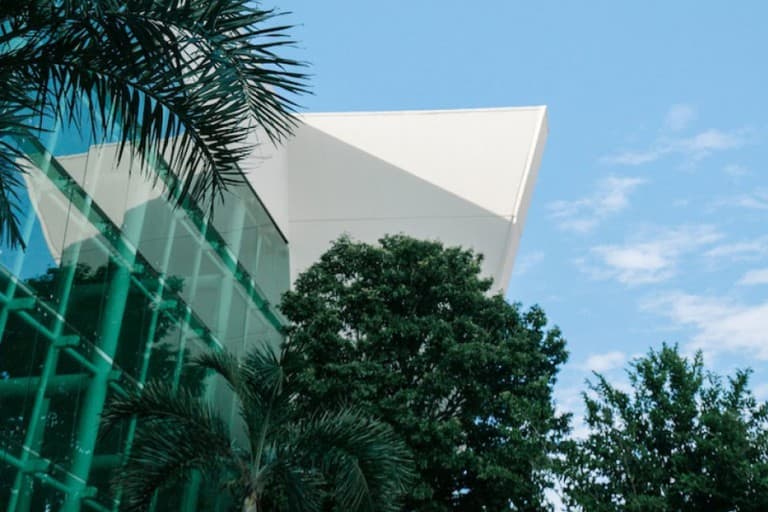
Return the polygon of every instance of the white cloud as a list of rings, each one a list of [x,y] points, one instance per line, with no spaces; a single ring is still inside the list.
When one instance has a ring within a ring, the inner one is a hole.
[[[628,207],[630,193],[641,184],[645,183],[645,180],[635,177],[627,177],[609,176],[598,182],[595,193],[587,197],[571,201],[562,200],[553,202],[548,205],[552,216],[557,222],[561,229],[582,233],[590,231],[607,217],[612,214],[620,212]]]
[[[685,129],[697,116],[696,110],[691,105],[683,104],[676,104],[669,109],[665,117],[664,126],[668,131],[679,131]]]
[[[759,190],[751,194],[747,194],[734,198],[734,205],[749,209],[768,210],[768,190]]]
[[[662,245],[650,242],[621,246],[611,245],[594,247],[592,251],[601,259],[603,264],[608,267],[607,274],[626,284],[635,284],[650,283],[662,281],[672,276],[672,268],[674,261]]]
[[[754,269],[747,272],[741,277],[737,284],[749,286],[750,285],[761,285],[768,284],[768,268],[763,268],[759,269]]]
[[[706,156],[709,152],[720,151],[739,147],[745,144],[746,140],[743,130],[732,132],[726,132],[715,129],[711,129],[687,138],[679,139],[671,144],[672,148],[677,151],[699,157]]]
[[[748,357],[752,357],[762,360],[768,360],[768,343],[766,343],[766,332],[768,332],[768,302],[757,304],[739,304],[727,299],[672,292],[645,302],[642,307],[668,318],[679,326],[693,328],[694,332],[688,343],[688,349],[700,349],[713,354],[725,352],[738,352]]]
[[[560,386],[556,387],[554,393],[554,401],[557,414],[573,414],[571,425],[574,428],[570,435],[575,438],[582,439],[587,437],[589,433],[588,427],[584,421],[583,412],[585,408],[582,393],[587,390],[580,379],[578,385]]]
[[[729,261],[752,261],[761,259],[768,256],[768,236],[763,236],[750,240],[718,245],[709,250],[705,253],[707,257],[714,260],[719,259],[725,259]]]
[[[636,166],[655,161],[667,156],[676,155],[681,157],[688,163],[694,163],[707,157],[716,152],[737,148],[747,144],[749,139],[745,130],[725,131],[714,129],[710,129],[691,136],[671,138],[667,137],[657,139],[650,147],[644,150],[625,151],[609,155],[603,158],[606,163],[627,166]]]
[[[768,400],[768,383],[761,383],[753,387],[753,393],[756,399],[761,402]]]
[[[711,203],[714,208],[729,207],[741,208],[751,210],[755,210],[764,211],[768,210],[768,189],[756,189],[751,192],[738,195],[728,196],[717,199]]]
[[[735,178],[739,177],[744,176],[751,172],[745,167],[741,165],[737,164],[728,164],[723,168],[723,172]]]
[[[515,266],[514,274],[518,277],[524,275],[537,265],[544,259],[545,253],[542,251],[534,251],[536,252],[526,253],[521,256]]]
[[[612,351],[606,353],[590,355],[580,366],[583,370],[596,372],[600,373],[619,368],[627,361],[627,354],[621,351]]]
[[[748,130],[742,129],[727,131],[713,128],[686,136],[680,135],[696,117],[696,110],[689,105],[683,104],[674,105],[668,110],[661,128],[655,140],[645,149],[637,150],[618,151],[603,157],[602,161],[611,164],[627,166],[636,166],[656,161],[662,158],[675,155],[682,158],[686,164],[693,164],[707,157],[713,153],[738,148],[748,143],[750,138]],[[725,172],[741,170],[736,167],[727,167]]]
[[[721,236],[712,226],[701,226],[683,226],[671,229],[657,230],[623,244],[602,245],[591,248],[591,253],[597,260],[597,266],[587,270],[597,278],[611,278],[627,285],[635,285],[661,282],[675,275],[679,260],[684,255],[720,240]]]
[[[602,159],[605,163],[628,166],[636,166],[652,162],[657,160],[670,152],[665,148],[660,148],[654,147],[646,150],[636,151],[625,151],[605,156]]]

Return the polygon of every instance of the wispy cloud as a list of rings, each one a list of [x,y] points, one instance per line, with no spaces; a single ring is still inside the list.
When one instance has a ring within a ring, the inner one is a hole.
[[[729,261],[753,261],[762,259],[768,256],[768,236],[762,236],[750,240],[721,244],[717,245],[706,251],[705,255],[712,260],[725,259]]]
[[[696,119],[697,115],[696,109],[692,106],[687,104],[677,104],[670,107],[665,117],[664,128],[670,131],[680,131],[688,127],[691,122]]]
[[[732,163],[727,165],[723,168],[723,172],[727,174],[732,177],[736,178],[748,175],[751,172],[747,168],[741,165]]]
[[[627,360],[627,354],[621,351],[613,351],[604,353],[590,355],[580,366],[584,371],[592,371],[600,373],[622,367]]]
[[[519,277],[528,273],[544,259],[545,255],[544,251],[535,251],[530,253],[526,253],[521,256],[515,266],[514,272],[517,277]]]
[[[763,402],[768,400],[768,383],[763,382],[754,386],[752,391],[755,397],[758,401]]]
[[[724,199],[718,202],[718,204],[756,210],[768,210],[768,190],[762,189],[746,194],[744,194],[729,198]]]
[[[763,285],[768,284],[768,268],[762,268],[758,269],[754,269],[747,272],[741,277],[737,284],[745,286],[759,285]]]
[[[735,130],[723,130],[713,128],[685,136],[678,134],[683,130],[696,118],[696,112],[690,105],[673,105],[667,113],[663,124],[656,138],[648,147],[638,150],[627,150],[615,152],[603,157],[602,161],[610,164],[628,166],[636,166],[656,161],[664,157],[676,155],[684,159],[686,163],[693,164],[716,152],[738,148],[750,142],[749,131],[743,128]]]
[[[551,215],[556,221],[561,229],[574,232],[583,233],[590,231],[606,218],[627,208],[629,204],[629,195],[636,188],[646,181],[636,177],[627,177],[609,176],[598,182],[595,193],[586,197],[570,201],[564,200],[554,201],[548,205]]]
[[[641,236],[622,244],[602,245],[591,248],[592,264],[581,266],[596,278],[614,279],[625,285],[636,285],[663,282],[676,274],[680,258],[685,254],[698,250],[719,240],[722,236],[714,227],[705,225],[695,225],[650,231]]]
[[[768,360],[768,343],[766,343],[766,332],[768,332],[768,302],[756,304],[742,304],[718,297],[711,297],[675,292],[671,292],[645,302],[642,307],[668,318],[678,326],[692,328],[694,332],[687,345],[689,349],[700,349],[713,354],[724,352],[738,352],[744,355],[762,360]]]
[[[656,161],[666,156],[677,155],[681,157],[688,163],[695,163],[709,156],[715,152],[738,148],[746,144],[749,139],[747,130],[726,131],[715,129],[710,129],[691,136],[675,138],[663,137],[658,139],[648,148],[641,150],[634,150],[618,152],[604,157],[603,161],[610,164],[629,166],[636,166]]]

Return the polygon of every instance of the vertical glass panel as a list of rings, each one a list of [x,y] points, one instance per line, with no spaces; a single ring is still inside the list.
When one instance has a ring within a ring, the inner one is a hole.
[[[42,279],[61,264],[65,235],[67,233],[71,208],[67,196],[54,185],[38,167],[30,166],[25,177],[27,199],[29,202],[28,213],[34,220],[26,250],[23,253],[23,264],[18,275],[24,279],[30,279],[37,280]],[[78,227],[74,227],[72,231],[84,229],[81,221]],[[55,306],[54,298],[43,295]]]
[[[180,342],[182,334],[182,329],[176,318],[168,313],[164,313],[159,318],[159,322],[158,335],[152,345],[148,365],[148,373],[147,380],[159,380],[165,382],[172,382],[175,369],[179,358]]]
[[[14,480],[18,469],[8,464],[2,460],[0,460],[0,504],[5,504],[10,500],[11,492],[13,488]]]
[[[109,432],[99,437],[94,450],[94,456],[88,480],[90,486],[96,487],[97,493],[96,499],[101,503],[110,504],[116,499],[116,489],[112,489],[110,480],[116,469],[120,466],[130,430],[130,422],[125,422],[116,426]],[[134,381],[123,374],[112,382],[108,391],[107,398],[107,403],[119,394],[118,389],[131,389],[135,387]]]
[[[153,313],[152,300],[132,280],[129,290],[123,316],[119,340],[114,358],[115,365],[123,372],[134,379],[138,379],[140,374],[148,335]]]
[[[275,348],[279,346],[282,340],[282,336],[264,317],[258,309],[251,307],[248,311],[248,320],[247,327],[244,334],[246,347],[261,346],[267,344]]]
[[[20,457],[39,386],[43,363],[50,343],[35,329],[16,315],[11,314],[8,318],[3,338],[0,342],[0,448],[14,456]]]
[[[29,486],[29,492],[31,496],[29,510],[36,511],[46,512],[59,510],[64,502],[65,496],[62,492],[42,482],[38,479],[28,478]]]
[[[221,307],[218,313],[218,327],[217,334],[219,339],[226,348],[236,354],[240,353],[242,349],[242,345],[245,334],[245,316],[249,309],[250,301],[244,294],[240,288],[236,286],[231,277],[230,280],[221,285],[222,294]]]
[[[43,457],[50,459],[58,464],[67,467],[72,460],[73,452],[78,446],[77,440],[78,414],[81,408],[86,390],[91,383],[92,377],[84,367],[80,366],[74,361],[62,354],[56,369],[56,373],[49,386],[51,396],[47,408],[47,414],[45,419],[42,445],[39,451]],[[98,429],[98,424],[93,426]]]
[[[188,335],[183,352],[183,363],[180,367],[181,371],[178,374],[178,380],[177,385],[187,389],[197,396],[202,396],[205,390],[206,371],[194,366],[190,366],[189,363],[201,354],[209,351],[210,347],[204,339],[196,335]]]
[[[238,259],[264,293],[268,301],[274,305],[279,304],[281,295],[289,288],[289,274],[288,247],[267,213],[256,197],[247,189],[248,195],[244,197],[245,190],[238,189],[247,212],[245,217]]]

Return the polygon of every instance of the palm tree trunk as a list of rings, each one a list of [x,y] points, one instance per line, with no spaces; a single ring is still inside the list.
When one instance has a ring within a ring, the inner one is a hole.
[[[255,492],[251,493],[244,499],[242,511],[245,512],[259,512],[258,496]]]

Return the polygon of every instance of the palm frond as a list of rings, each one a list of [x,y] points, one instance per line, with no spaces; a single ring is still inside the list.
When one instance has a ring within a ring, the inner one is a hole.
[[[144,510],[155,491],[188,478],[192,470],[198,470],[214,478],[216,472],[233,472],[241,481],[245,472],[245,456],[233,446],[225,423],[210,406],[187,390],[174,391],[169,385],[159,382],[150,382],[140,391],[117,397],[107,404],[102,416],[102,436],[121,421],[135,417],[139,423],[132,450],[123,468],[115,474],[113,485],[122,487],[126,510]]]
[[[247,373],[241,361],[233,354],[226,350],[205,353],[200,355],[191,362],[193,366],[213,371],[225,380],[233,393],[236,400],[240,418],[246,431],[252,454],[257,451],[256,445],[258,433],[262,430],[269,402],[269,394],[263,390],[255,388],[248,380]]]
[[[295,95],[306,92],[306,76],[297,70],[304,64],[275,54],[276,49],[292,43],[285,34],[290,27],[274,24],[275,12],[258,8],[248,0],[78,0],[13,2],[4,0],[0,20],[0,68],[26,85],[25,90],[41,120],[51,117],[81,130],[87,125],[95,141],[117,138],[120,157],[127,148],[140,155],[144,170],[159,155],[180,179],[170,182],[169,195],[179,202],[191,199],[211,209],[226,187],[244,180],[238,164],[251,152],[247,140],[253,125],[260,126],[270,140],[277,141],[291,132],[294,125]],[[0,108],[17,100],[0,93]],[[5,233],[16,236],[8,226]]]
[[[273,509],[285,509],[294,512],[313,512],[321,510],[325,493],[324,488],[325,480],[317,469],[303,466],[301,461],[282,456],[275,458],[262,470],[260,484],[270,490],[269,495],[263,498],[267,509],[271,503]]]
[[[228,444],[229,432],[224,420],[214,412],[211,406],[185,388],[174,390],[171,385],[164,382],[150,381],[141,391],[130,392],[123,396],[118,396],[106,405],[102,414],[102,436],[107,433],[121,421],[135,417],[144,424],[149,425],[159,424],[168,426],[178,430],[188,429],[204,432],[212,439],[223,440]]]
[[[19,193],[23,186],[22,175],[26,172],[22,162],[26,161],[23,154],[11,143],[0,137],[0,240],[10,247],[20,246],[25,249],[25,244],[20,225],[20,218],[23,213]],[[0,123],[4,122],[0,118]]]
[[[413,478],[413,461],[409,450],[389,425],[350,410],[344,410],[339,412],[322,414],[297,426],[297,435],[287,449],[308,457],[311,464],[319,468],[329,481],[335,502],[344,510],[357,511],[381,511],[398,510],[398,499],[405,491]]]
[[[238,450],[229,440],[230,432],[208,404],[186,390],[176,391],[164,383],[151,382],[142,391],[115,398],[105,409],[103,420],[105,432],[119,421],[134,417],[138,419],[137,436],[125,466],[116,473],[115,484],[122,485],[126,506],[131,510],[139,510],[147,504],[156,490],[186,480],[192,470],[198,470],[211,481],[228,482],[228,490],[235,499],[254,499],[261,508],[311,512],[322,510],[331,503],[343,511],[398,511],[398,500],[413,478],[413,462],[409,451],[389,426],[351,410],[329,413],[302,420],[293,417],[291,382],[294,369],[293,356],[284,348],[279,354],[264,345],[240,361],[231,353],[221,352],[199,356],[194,364],[221,374],[235,391],[248,388],[244,396],[256,398],[242,400],[242,412],[252,435],[250,451]]]
[[[104,0],[83,1],[79,10],[64,13],[65,21],[51,36],[51,41],[45,45],[45,66],[41,66],[41,84],[50,83],[58,103],[49,105],[58,115],[71,119],[75,99],[84,95],[97,107],[90,112],[93,127],[101,120],[103,128],[117,120],[121,147],[130,142],[141,156],[160,150],[172,168],[182,179],[174,192],[182,200],[187,197],[204,202],[212,199],[228,185],[243,180],[238,165],[251,149],[245,144],[251,119],[262,126],[271,139],[278,139],[290,132],[294,122],[290,114],[296,105],[280,91],[292,94],[304,91],[302,74],[291,71],[299,62],[277,57],[272,51],[273,45],[287,43],[282,27],[272,30],[263,26],[275,13],[251,8],[245,0],[186,1],[176,0],[128,3]]]
[[[181,482],[188,480],[193,469],[201,472],[204,479],[221,480],[223,476],[233,474],[242,481],[242,469],[236,465],[237,459],[227,443],[220,439],[210,437],[204,429],[190,429],[186,424],[181,428],[171,428],[167,425],[155,424],[144,424],[137,432],[131,453],[123,468],[113,477],[113,485],[118,486],[122,489],[124,510],[146,510],[155,492]]]
[[[29,96],[23,82],[7,71],[5,59],[15,55],[21,55],[26,50],[20,48],[13,50],[9,50],[6,55],[0,54],[0,81],[4,85],[0,94],[0,240],[9,247],[24,246],[19,217],[23,214],[20,194],[24,185],[22,177],[26,171],[25,167],[29,162],[17,143],[18,138],[29,136],[29,128],[37,113],[36,106]],[[5,32],[0,29],[0,37]]]
[[[286,379],[285,369],[282,363],[282,354],[277,353],[265,344],[251,351],[243,360],[242,369],[244,380],[254,394],[260,394],[266,396],[272,396],[281,393]]]
[[[240,373],[241,369],[239,360],[235,355],[226,350],[217,350],[202,353],[192,360],[191,366],[212,371],[223,378],[234,393],[240,393],[243,385]]]

